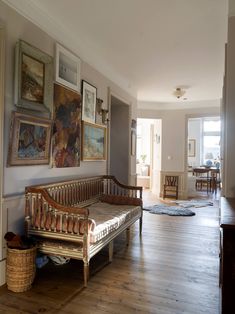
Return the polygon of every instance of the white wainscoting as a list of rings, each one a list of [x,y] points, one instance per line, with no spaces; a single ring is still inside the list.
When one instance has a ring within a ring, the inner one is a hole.
[[[0,261],[4,259],[6,256],[6,244],[4,238],[4,236],[7,231],[11,231],[15,233],[22,234],[24,234],[24,215],[25,199],[23,194],[21,195],[8,197],[4,197],[2,201],[2,219],[0,224],[1,236],[2,242],[1,240],[0,253]]]
[[[6,282],[6,260],[2,260],[1,262],[0,260],[0,286],[4,285]]]
[[[4,235],[5,235],[7,231],[11,231],[17,234],[24,234],[24,215],[25,199],[23,194],[18,196],[4,197],[2,200],[2,208],[0,226],[0,239],[1,237],[0,246],[0,286],[6,283],[6,276],[5,272],[6,268],[6,243],[4,239]]]

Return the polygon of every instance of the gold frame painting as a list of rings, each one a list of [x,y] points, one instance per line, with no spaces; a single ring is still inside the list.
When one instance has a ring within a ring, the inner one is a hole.
[[[13,111],[11,119],[10,137],[9,146],[7,166],[21,166],[45,164],[49,164],[52,122],[50,119],[36,117],[18,112]]]
[[[82,160],[85,161],[89,161],[106,160],[106,127],[96,124],[94,124],[83,121],[82,124]]]

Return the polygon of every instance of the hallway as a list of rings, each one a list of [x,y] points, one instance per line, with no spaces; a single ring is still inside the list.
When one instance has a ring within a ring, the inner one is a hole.
[[[37,271],[37,275],[32,289],[27,292],[18,294],[7,291],[5,287],[0,289],[0,313],[61,313],[65,314],[78,313],[113,313],[131,314],[136,313],[172,314],[199,314],[203,313],[210,314],[219,314],[219,241],[218,206],[193,209],[197,214],[192,217],[175,217],[163,215],[154,215],[144,211],[143,233],[141,240],[138,235],[139,228],[137,223],[131,230],[131,241],[128,248],[125,244],[125,233],[116,239],[114,246],[114,258],[112,263],[107,265],[108,255],[108,250],[104,250],[91,260],[91,276],[87,289],[82,288],[82,264],[77,261],[72,261],[68,264],[61,266],[49,264]],[[158,202],[157,198],[144,192],[144,202],[145,206]]]

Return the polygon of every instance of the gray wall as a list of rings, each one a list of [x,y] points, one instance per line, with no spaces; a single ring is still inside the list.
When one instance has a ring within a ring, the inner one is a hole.
[[[3,190],[4,196],[14,195],[24,191],[25,186],[42,182],[61,180],[78,176],[86,176],[106,174],[107,165],[105,161],[82,162],[80,167],[73,168],[53,169],[48,166],[34,166],[6,167],[7,154],[9,142],[9,132],[11,111],[15,110],[14,103],[13,83],[14,73],[14,50],[16,42],[20,39],[22,39],[53,57],[54,55],[55,40],[29,21],[0,1],[0,23],[6,30],[6,76],[5,95],[4,144],[4,164],[3,171],[4,175]],[[81,79],[84,79],[97,87],[97,97],[102,98],[106,107],[108,107],[108,86],[114,92],[132,103],[132,109],[135,115],[136,109],[136,99],[125,92],[112,82],[86,63],[82,61],[81,75]],[[100,122],[100,116],[97,115],[98,123]],[[60,41],[63,45],[63,37]],[[133,159],[133,167],[135,167]]]
[[[129,139],[130,135],[129,126],[129,106],[125,104],[119,105],[115,103],[115,99],[116,98],[112,97],[111,108],[111,122],[110,145],[110,174],[115,175],[118,180],[123,183],[128,184],[129,164]]]

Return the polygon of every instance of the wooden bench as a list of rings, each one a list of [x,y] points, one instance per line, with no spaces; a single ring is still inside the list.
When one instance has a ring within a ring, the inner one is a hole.
[[[83,260],[84,264],[84,284],[86,287],[89,276],[89,262],[91,258],[105,246],[109,244],[109,260],[112,261],[113,245],[113,239],[126,229],[129,236],[129,227],[138,220],[140,225],[140,235],[142,230],[142,187],[126,186],[117,181],[114,176],[96,176],[98,177],[82,178],[75,180],[26,187],[25,192],[26,204],[25,210],[26,230],[27,234],[36,238],[39,251],[45,254],[60,256]]]

